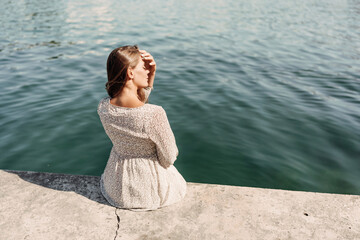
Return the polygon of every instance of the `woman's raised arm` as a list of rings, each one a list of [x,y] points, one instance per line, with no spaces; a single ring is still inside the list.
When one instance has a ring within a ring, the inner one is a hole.
[[[156,63],[152,55],[146,51],[144,50],[139,50],[140,53],[143,60],[146,64],[144,65],[149,69],[148,80],[148,86],[152,88],[153,88],[154,81],[156,70]]]

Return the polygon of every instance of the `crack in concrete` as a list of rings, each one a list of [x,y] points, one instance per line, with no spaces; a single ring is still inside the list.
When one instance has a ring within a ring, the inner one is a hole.
[[[117,213],[116,210],[117,212],[117,208],[115,208],[115,214],[117,218],[117,222],[118,220],[117,225],[116,233],[114,239],[115,240],[116,240],[118,233],[118,231],[120,223],[120,217]]]

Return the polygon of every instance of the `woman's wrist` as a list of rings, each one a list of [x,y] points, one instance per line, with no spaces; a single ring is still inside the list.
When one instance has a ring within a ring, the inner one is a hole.
[[[155,78],[151,77],[148,82],[148,86],[152,88],[153,90],[154,79]]]

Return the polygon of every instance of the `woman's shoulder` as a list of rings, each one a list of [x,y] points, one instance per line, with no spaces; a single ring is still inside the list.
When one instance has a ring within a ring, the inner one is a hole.
[[[108,96],[100,99],[98,105],[97,109],[98,113],[109,113],[107,112],[115,113],[138,114],[142,112],[141,116],[142,115],[152,118],[156,116],[162,115],[166,114],[164,109],[162,106],[150,103],[145,103],[144,105],[137,107],[133,108],[121,107],[113,105],[110,102],[110,97]]]
[[[143,108],[146,113],[144,114],[147,119],[151,122],[153,123],[156,122],[160,122],[164,121],[167,116],[165,111],[163,107],[159,105],[146,103],[148,104],[144,104],[148,107]]]
[[[104,102],[109,99],[111,98],[108,96],[104,96],[106,97],[102,97],[99,101],[99,105],[100,104]]]
[[[107,96],[102,98],[101,98],[98,103],[98,111],[101,107],[105,107],[107,106],[118,109],[123,110],[132,110],[149,109],[155,110],[159,109],[159,106],[161,109],[161,106],[153,104],[147,103],[134,107],[124,107],[115,105],[110,102],[111,98],[112,97]]]
[[[107,99],[108,101],[109,97],[108,96],[106,97],[104,97],[100,99],[98,103],[97,109],[98,113],[104,105],[104,102],[105,104]]]
[[[145,109],[149,109],[147,110],[154,113],[156,113],[160,112],[165,111],[163,107],[159,105],[148,103],[147,103],[143,106],[147,108]]]
[[[157,129],[159,129],[155,131],[162,131],[162,129],[166,127],[166,124],[168,121],[167,115],[165,110],[162,106],[153,104],[145,104],[148,105],[147,112],[143,115],[146,120],[145,123],[144,128],[145,126],[145,132],[147,132],[151,134]]]

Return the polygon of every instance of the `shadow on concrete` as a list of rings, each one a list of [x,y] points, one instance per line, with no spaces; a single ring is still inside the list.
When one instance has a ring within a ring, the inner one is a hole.
[[[101,193],[100,188],[100,176],[79,175],[75,175],[59,173],[38,172],[26,171],[22,171],[2,169],[4,171],[14,174],[18,175],[21,179],[38,185],[56,190],[65,191],[72,191],[85,197],[89,199],[105,205],[111,206],[106,200]]]

